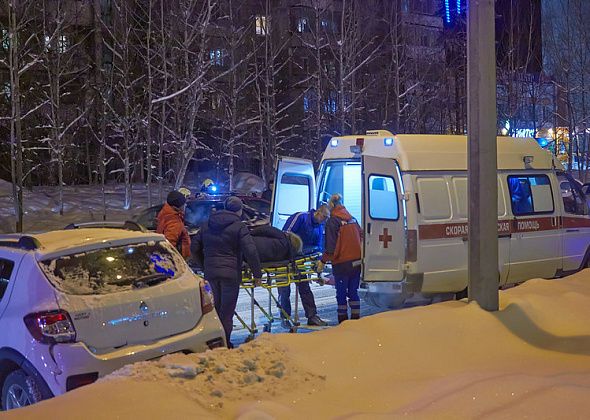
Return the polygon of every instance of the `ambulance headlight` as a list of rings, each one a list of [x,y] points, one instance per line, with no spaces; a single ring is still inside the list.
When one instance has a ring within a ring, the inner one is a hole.
[[[331,139],[330,143],[331,147],[337,147],[339,142],[338,143],[338,139]]]
[[[394,139],[392,138],[384,138],[384,145],[387,146],[392,146],[394,142]]]

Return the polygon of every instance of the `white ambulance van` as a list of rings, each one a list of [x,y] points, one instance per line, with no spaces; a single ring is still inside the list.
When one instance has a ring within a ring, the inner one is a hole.
[[[467,286],[468,226],[467,137],[451,135],[394,135],[387,131],[378,130],[357,135],[332,138],[325,150],[317,176],[311,161],[284,157],[277,160],[272,211],[273,225],[280,229],[291,214],[317,207],[328,200],[331,194],[340,193],[349,212],[358,220],[364,231],[361,295],[368,301],[379,306],[396,307],[414,294],[431,295],[443,293],[455,293],[459,296],[465,295]],[[579,183],[563,171],[563,167],[533,139],[498,137],[498,202],[499,288],[516,284],[532,278],[550,278],[574,272],[588,266],[590,254],[590,213],[588,203]]]

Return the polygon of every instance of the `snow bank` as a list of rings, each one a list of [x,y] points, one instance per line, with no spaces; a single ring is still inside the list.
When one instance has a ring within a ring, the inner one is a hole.
[[[45,418],[48,412],[61,418],[167,418],[171,417],[264,419],[269,418],[321,418],[352,417],[361,419],[418,418],[585,418],[590,410],[590,269],[563,280],[532,280],[519,287],[501,292],[501,310],[496,313],[484,312],[475,303],[449,302],[379,314],[356,321],[348,321],[338,327],[309,334],[264,335],[236,350],[218,350],[199,355],[171,355],[156,361],[128,366],[94,384],[14,414],[30,418]]]

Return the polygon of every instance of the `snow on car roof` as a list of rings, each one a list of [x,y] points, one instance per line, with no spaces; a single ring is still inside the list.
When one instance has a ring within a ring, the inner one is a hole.
[[[151,233],[144,233],[122,229],[100,228],[80,228],[82,229],[61,230],[57,230],[39,234],[29,235],[35,238],[41,243],[40,254],[48,254],[75,248],[82,248],[98,244],[103,244],[116,245],[127,242],[135,243],[153,240],[159,241],[165,239],[162,235]]]

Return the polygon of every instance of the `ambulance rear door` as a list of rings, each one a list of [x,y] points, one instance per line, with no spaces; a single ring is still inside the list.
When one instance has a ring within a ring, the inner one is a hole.
[[[307,211],[313,207],[316,199],[315,172],[312,161],[304,159],[285,157],[278,157],[275,169],[275,180],[272,204],[271,205],[271,225],[277,228],[282,229],[288,218],[293,214],[298,212]]]
[[[363,156],[362,164],[363,180],[363,221],[364,237],[363,278],[364,282],[385,281],[400,281],[404,279],[405,245],[405,203],[403,199],[403,185],[401,181],[401,176],[397,162],[393,159],[370,156]]]

